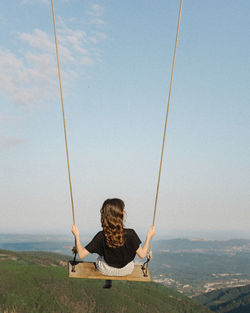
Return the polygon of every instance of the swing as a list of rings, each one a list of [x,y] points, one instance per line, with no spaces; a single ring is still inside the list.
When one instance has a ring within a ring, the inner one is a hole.
[[[150,282],[151,280],[149,272],[148,275],[144,276],[142,271],[141,269],[141,265],[135,265],[132,273],[128,275],[124,276],[107,276],[102,274],[98,271],[97,270],[95,266],[95,263],[91,262],[75,261],[69,261],[68,266],[69,277],[72,278],[98,279],[109,280],[120,280],[133,281]]]
[[[128,275],[124,276],[107,276],[100,273],[96,268],[94,262],[76,261],[77,250],[73,247],[74,256],[74,261],[69,261],[68,265],[69,277],[72,278],[98,279],[107,280],[124,280],[128,281],[149,282],[151,281],[150,272],[149,274],[148,265],[149,262],[152,258],[152,237],[151,239],[150,246],[146,262],[142,265],[135,265],[132,273]],[[60,67],[56,26],[54,4],[54,0],[51,0],[54,30],[56,53],[57,59],[58,75],[60,92],[62,112],[63,118],[64,132],[66,152],[70,192],[73,220],[73,224],[75,224],[75,220],[74,205],[72,187],[71,179],[69,158],[67,136],[63,97],[61,76]],[[178,40],[180,23],[182,8],[183,0],[180,0],[180,4],[178,22],[177,29],[174,52],[170,84],[167,108],[165,122],[163,139],[162,146],[160,163],[154,208],[153,221],[152,225],[156,224],[155,223],[156,211],[157,206],[160,182],[164,149],[166,138],[166,134],[168,117],[170,102],[172,87],[175,64],[177,45]]]

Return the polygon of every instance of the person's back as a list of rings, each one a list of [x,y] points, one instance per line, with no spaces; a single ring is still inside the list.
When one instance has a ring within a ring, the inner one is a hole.
[[[133,229],[123,229],[124,239],[124,243],[122,246],[114,247],[109,247],[106,242],[104,231],[98,232],[89,244],[84,247],[91,253],[97,253],[98,255],[103,257],[107,264],[116,268],[121,268],[125,266],[130,262],[133,261],[136,255],[136,251],[139,247],[141,241]]]
[[[101,213],[101,222],[103,230],[96,234],[89,244],[87,244],[84,249],[80,242],[79,235],[79,231],[75,225],[73,225],[72,230],[76,240],[76,247],[79,257],[84,258],[91,253],[97,253],[99,256],[96,263],[96,267],[102,274],[110,276],[124,276],[130,274],[134,268],[134,259],[136,254],[141,258],[147,257],[146,256],[150,240],[155,234],[154,226],[151,226],[147,234],[147,238],[142,248],[141,245],[141,241],[136,233],[133,229],[125,229],[123,222],[125,213],[124,202],[119,199],[116,198],[112,199],[108,199],[104,202],[100,211]],[[112,287],[110,282],[108,287]]]

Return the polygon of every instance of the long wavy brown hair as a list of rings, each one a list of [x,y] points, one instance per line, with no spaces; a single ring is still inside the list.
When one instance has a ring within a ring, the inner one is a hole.
[[[113,199],[108,199],[104,202],[100,211],[101,213],[101,222],[106,242],[107,246],[111,248],[116,248],[124,245],[124,230],[123,219],[124,213],[123,213],[125,205],[123,201],[120,199],[115,198]]]

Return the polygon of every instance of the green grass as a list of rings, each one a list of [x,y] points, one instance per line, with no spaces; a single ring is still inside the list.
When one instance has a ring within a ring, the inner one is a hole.
[[[102,289],[103,281],[99,280],[69,279],[67,275],[67,271],[65,267],[60,266],[60,256],[47,253],[30,254],[24,253],[16,253],[4,251],[0,251],[0,254],[4,254],[8,255],[8,259],[5,257],[0,257],[0,312],[11,313],[67,313],[71,312],[82,313],[88,312],[97,313],[123,313],[127,312],[132,313],[148,313],[152,312],[157,313],[208,313],[210,311],[181,294],[173,290],[156,283],[142,283],[119,281],[114,281],[112,289]]]
[[[205,305],[213,311],[220,313],[250,313],[250,285],[238,287],[222,289],[198,296],[194,299],[198,302],[202,304]]]

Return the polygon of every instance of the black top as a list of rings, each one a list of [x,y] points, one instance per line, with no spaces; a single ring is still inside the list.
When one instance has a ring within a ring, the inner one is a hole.
[[[111,248],[106,245],[105,237],[103,231],[99,231],[88,245],[85,246],[85,249],[92,253],[96,253],[104,257],[105,262],[112,267],[121,268],[125,266],[135,258],[136,252],[140,245],[141,241],[136,233],[133,229],[124,229],[124,237],[125,241],[124,245],[116,248]]]

